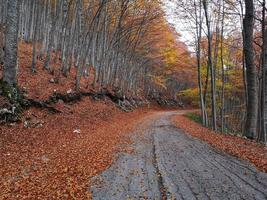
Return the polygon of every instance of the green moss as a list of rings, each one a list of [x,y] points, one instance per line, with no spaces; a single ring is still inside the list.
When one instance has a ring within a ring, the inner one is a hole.
[[[4,118],[9,121],[13,121],[19,119],[21,114],[23,110],[24,100],[24,98],[22,94],[18,88],[11,85],[10,85],[2,80],[0,80],[0,87],[1,95],[5,97],[9,102],[10,106],[5,109],[12,111],[12,115],[8,116],[1,116],[1,118]]]
[[[202,118],[198,115],[194,113],[189,113],[185,114],[186,117],[200,124],[202,124]]]

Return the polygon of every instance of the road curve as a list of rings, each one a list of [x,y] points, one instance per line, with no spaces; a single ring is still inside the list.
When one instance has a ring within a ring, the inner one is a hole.
[[[170,120],[172,116],[180,113],[169,112],[159,114],[152,119],[143,121],[132,136],[134,153],[120,153],[114,164],[100,175],[93,178],[91,190],[93,199],[100,200],[153,199],[202,200],[222,200],[226,199],[233,200],[267,200],[267,174],[259,172],[251,165],[234,157],[216,150],[200,140],[190,137],[181,130],[175,127]]]

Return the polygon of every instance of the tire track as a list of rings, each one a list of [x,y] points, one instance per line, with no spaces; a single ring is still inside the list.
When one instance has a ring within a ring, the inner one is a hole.
[[[136,153],[132,154],[122,154],[113,166],[98,177],[104,181],[97,186],[93,185],[91,189],[94,199],[112,199],[116,200],[133,199],[149,199],[153,200],[164,199],[191,200],[195,199],[206,200],[222,200],[226,199],[237,200],[243,199],[248,200],[263,200],[267,199],[267,174],[260,172],[248,163],[214,149],[205,143],[186,134],[172,125],[170,118],[177,113],[171,112],[166,112],[156,116],[148,123],[146,123],[136,130],[132,139],[135,141],[134,148]]]

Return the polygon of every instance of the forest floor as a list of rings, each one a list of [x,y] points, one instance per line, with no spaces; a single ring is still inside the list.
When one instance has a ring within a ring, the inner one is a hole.
[[[117,145],[131,142],[124,137],[135,124],[150,113],[140,109],[130,113],[121,112],[109,99],[98,101],[93,100],[88,97],[73,105],[66,105],[61,102],[61,114],[51,114],[44,110],[32,109],[28,110],[23,118],[22,123],[16,124],[0,125],[0,199],[90,199],[90,194],[88,191],[89,179],[105,169],[112,163],[113,153],[124,150]],[[29,120],[29,127],[25,129],[24,125],[27,117]]]
[[[267,174],[259,171],[249,163],[213,148],[206,143],[193,137],[182,130],[177,128],[173,121],[172,117],[185,112],[168,112],[160,112],[145,120],[135,129],[131,137],[134,142],[131,146],[133,149],[132,153],[120,153],[117,158],[117,161],[107,170],[98,176],[94,177],[92,182],[91,191],[94,199],[98,200],[107,199],[115,200],[120,199],[183,199],[219,200],[230,199],[262,200],[267,198]],[[185,121],[176,121],[180,124],[185,125]],[[242,147],[251,148],[250,144]],[[192,124],[186,122],[187,127]]]

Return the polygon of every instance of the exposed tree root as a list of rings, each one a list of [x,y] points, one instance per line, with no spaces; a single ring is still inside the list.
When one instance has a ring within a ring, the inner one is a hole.
[[[28,104],[23,107],[26,109],[32,107],[40,108],[45,109],[47,109],[49,112],[54,113],[58,113],[62,112],[58,110],[52,106],[51,106],[48,104],[44,102],[33,100],[35,99],[27,99],[26,101],[27,103]]]
[[[80,101],[84,97],[91,97],[96,100],[105,98],[109,98],[113,102],[121,109],[126,112],[130,112],[139,106],[147,104],[148,102],[141,99],[121,97],[114,94],[108,91],[101,92],[97,93],[92,91],[93,92],[81,92],[69,91],[65,94],[54,92],[48,99],[44,101],[40,101],[33,99],[27,98],[18,88],[14,88],[8,87],[5,83],[1,82],[1,86],[0,90],[2,95],[0,99],[0,120],[6,122],[14,122],[20,120],[21,114],[24,110],[31,108],[29,107],[34,107],[38,108],[45,109],[52,113],[61,113],[61,111],[55,108],[53,105],[62,100],[65,103],[75,103]],[[173,101],[164,100],[160,98],[154,100],[161,106],[180,106],[178,102],[171,100]]]
[[[29,107],[34,107],[38,108],[45,109],[52,113],[60,113],[61,111],[55,108],[53,105],[62,100],[64,103],[75,103],[80,101],[84,97],[91,97],[96,100],[102,99],[106,97],[116,104],[119,108],[126,112],[130,112],[139,105],[141,104],[141,101],[125,99],[116,96],[109,92],[96,93],[94,92],[69,92],[65,94],[55,93],[49,97],[47,101],[39,101],[25,97],[25,95],[17,89],[17,91],[19,98],[7,98],[10,96],[9,93],[4,95],[2,94],[0,101],[0,117],[1,121],[8,122],[14,122],[20,120],[21,113],[25,110],[31,108]]]

